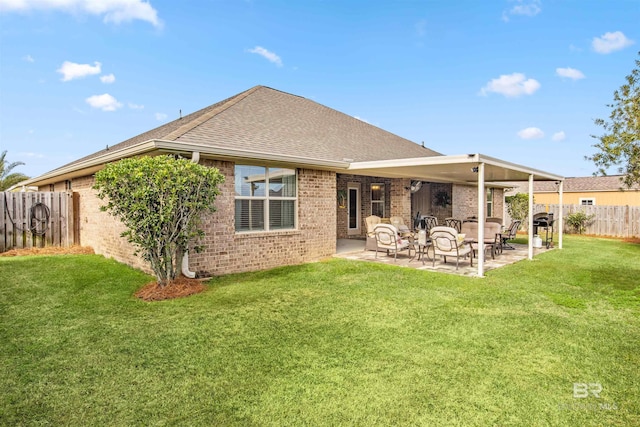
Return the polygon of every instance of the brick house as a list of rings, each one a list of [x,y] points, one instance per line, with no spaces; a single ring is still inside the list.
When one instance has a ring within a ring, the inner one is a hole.
[[[363,218],[373,213],[383,217],[402,216],[409,225],[417,210],[440,217],[502,216],[504,186],[499,182],[531,179],[556,181],[561,177],[477,154],[446,156],[379,128],[305,98],[262,86],[256,86],[244,92],[61,167],[27,182],[43,191],[71,191],[79,193],[80,243],[94,248],[96,252],[148,271],[140,259],[133,255],[133,248],[119,236],[124,228],[116,219],[98,210],[101,203],[92,189],[93,174],[107,163],[131,156],[167,154],[179,155],[218,169],[227,177],[216,203],[217,211],[204,219],[206,236],[202,242],[205,251],[189,256],[189,269],[205,276],[257,270],[312,261],[334,255],[338,238],[364,238]],[[450,204],[435,204],[436,196],[447,194]],[[416,180],[423,183],[420,191],[412,194],[410,187]]]

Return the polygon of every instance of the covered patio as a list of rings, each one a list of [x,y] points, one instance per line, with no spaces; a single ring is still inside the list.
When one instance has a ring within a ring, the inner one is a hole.
[[[348,173],[365,176],[416,180],[472,186],[477,189],[477,200],[474,204],[477,209],[474,213],[478,223],[479,253],[484,253],[484,228],[486,216],[485,207],[485,193],[486,185],[522,181],[528,182],[529,204],[529,218],[524,222],[528,231],[528,245],[519,245],[516,250],[506,251],[495,259],[480,257],[474,260],[474,267],[469,269],[469,275],[483,277],[485,271],[523,259],[533,260],[533,255],[545,250],[533,248],[533,181],[554,181],[558,184],[559,202],[562,207],[563,185],[564,177],[480,154],[466,154],[468,155],[438,156],[350,163]],[[559,231],[557,248],[562,249],[563,214],[561,210],[557,219],[559,225],[555,228]],[[375,251],[363,251],[358,257],[362,259],[375,259]],[[425,263],[413,261],[419,268],[434,269]],[[436,268],[449,269],[442,262],[436,261]],[[408,261],[407,266],[412,266]],[[398,260],[398,266],[402,261]]]

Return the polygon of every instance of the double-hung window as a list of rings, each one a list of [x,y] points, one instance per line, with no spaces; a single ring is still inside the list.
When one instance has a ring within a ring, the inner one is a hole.
[[[486,191],[486,217],[492,217],[493,215],[493,209],[494,193],[494,189],[492,188],[487,188]]]
[[[253,231],[262,231],[292,229],[296,229],[297,207],[297,175],[294,169],[244,165],[235,165],[235,228],[236,232]]]
[[[381,217],[384,217],[385,209],[385,185],[380,183],[371,184],[371,214]]]

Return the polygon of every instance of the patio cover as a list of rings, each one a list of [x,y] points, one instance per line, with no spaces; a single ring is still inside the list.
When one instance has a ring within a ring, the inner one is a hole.
[[[558,183],[559,201],[559,232],[558,247],[562,250],[563,229],[562,196],[564,177],[519,165],[481,154],[468,154],[464,155],[440,156],[350,163],[348,170],[354,174],[395,178],[408,178],[426,181],[470,185],[476,185],[478,189],[478,226],[479,254],[484,254],[484,228],[485,216],[484,212],[485,182],[498,184],[502,182],[517,181],[529,181],[528,258],[533,260],[533,181],[554,181]],[[477,264],[478,268],[478,276],[484,277],[484,258],[479,255]]]

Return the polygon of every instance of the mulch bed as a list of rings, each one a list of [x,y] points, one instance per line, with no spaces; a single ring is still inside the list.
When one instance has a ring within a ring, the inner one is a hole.
[[[155,282],[149,283],[135,293],[134,296],[135,296],[145,301],[158,301],[185,297],[202,292],[207,288],[199,280],[180,277],[175,279],[172,283],[162,288]]]
[[[39,255],[60,255],[71,254],[75,255],[86,254],[94,254],[94,250],[90,247],[79,246],[61,247],[50,246],[42,248],[14,249],[1,253],[0,252],[0,257],[28,256]]]

